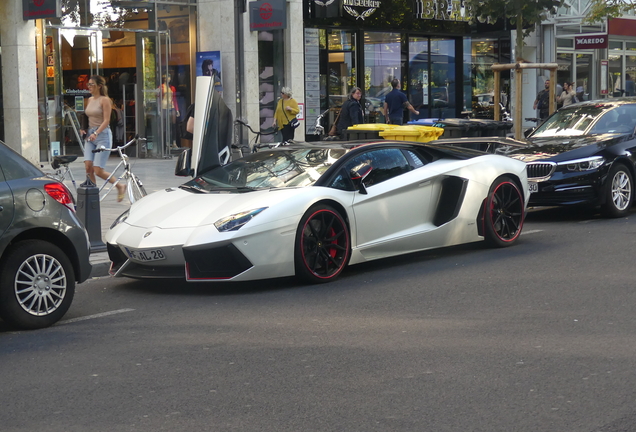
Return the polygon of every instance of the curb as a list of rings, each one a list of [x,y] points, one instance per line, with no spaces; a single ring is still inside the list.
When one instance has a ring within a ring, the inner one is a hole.
[[[89,259],[92,267],[90,278],[102,277],[109,276],[109,272],[111,263],[108,257],[107,252],[99,252],[91,254]]]

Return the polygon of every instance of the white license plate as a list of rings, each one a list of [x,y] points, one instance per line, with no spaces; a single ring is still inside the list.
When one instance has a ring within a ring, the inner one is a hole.
[[[529,188],[529,192],[532,193],[536,193],[539,191],[538,184],[537,182],[529,182],[528,184]]]
[[[132,259],[138,261],[146,262],[163,260],[167,259],[162,249],[152,249],[138,250],[125,247],[125,250],[128,256]]]

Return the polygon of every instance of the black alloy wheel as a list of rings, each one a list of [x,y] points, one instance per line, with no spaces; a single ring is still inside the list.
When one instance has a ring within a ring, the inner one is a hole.
[[[495,181],[491,187],[488,197],[485,201],[484,216],[484,230],[485,240],[489,246],[498,247],[506,247],[514,244],[519,237],[521,232],[524,218],[524,204],[523,195],[515,183],[508,176],[502,176]]]
[[[346,223],[340,214],[330,206],[324,205],[316,205],[309,209],[302,218],[297,230],[295,249],[295,267],[297,276],[311,283],[321,283],[328,282],[336,278],[346,266],[350,253],[350,234]]]

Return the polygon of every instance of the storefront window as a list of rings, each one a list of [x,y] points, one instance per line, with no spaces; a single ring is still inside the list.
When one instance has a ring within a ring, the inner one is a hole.
[[[418,118],[427,118],[429,109],[429,42],[427,37],[410,37],[409,42],[409,99],[414,108],[420,112],[419,116],[412,115]]]
[[[562,87],[566,82],[570,83],[574,81],[573,72],[573,53],[557,53],[557,62],[558,66],[557,73],[557,84]],[[561,96],[558,93],[557,96]],[[561,104],[557,105],[560,106]]]
[[[386,94],[392,90],[390,82],[395,78],[402,80],[401,59],[401,33],[364,32],[364,95],[366,102],[366,113],[369,117],[368,122],[373,123],[384,123],[383,107]]]
[[[193,7],[176,7],[149,1],[148,8],[138,9],[124,6],[111,9],[97,5],[80,2],[77,10],[66,10],[59,22],[52,20],[47,27],[47,50],[43,58],[46,64],[38,67],[38,76],[46,83],[44,90],[47,109],[47,124],[41,128],[48,134],[45,140],[51,148],[59,143],[60,151],[71,154],[81,153],[80,139],[73,126],[74,118],[81,118],[89,94],[87,84],[91,75],[100,75],[105,78],[116,115],[111,124],[115,145],[122,144],[136,134],[148,139],[145,148],[130,147],[129,155],[162,157],[181,144],[179,124],[191,100],[192,77],[190,68],[192,47],[191,39]],[[92,25],[91,29],[78,29],[77,25],[87,26]]]
[[[451,39],[447,40],[443,39],[431,39],[430,57],[431,61],[430,91],[432,115],[439,118],[455,117],[456,107],[455,98],[456,94],[455,63],[455,40]]]
[[[609,60],[609,75],[608,77],[609,81],[610,97],[621,97],[623,88],[622,71],[622,63],[623,55],[609,54],[608,58]]]
[[[591,88],[592,66],[592,54],[576,54],[576,93],[579,101],[588,100],[591,98]]]
[[[627,55],[625,59],[626,59],[626,68],[625,66],[626,73],[625,96],[636,96],[636,90],[634,87],[633,81],[636,76],[636,56],[632,55]]]
[[[352,87],[358,86],[356,80],[355,33],[352,31],[332,30],[327,32],[327,69],[321,71],[321,75],[325,75],[327,84],[328,103],[328,107],[333,108],[338,108],[345,102]]]
[[[281,89],[285,85],[284,76],[284,47],[283,34],[282,30],[274,30],[272,31],[262,31],[258,32],[259,91],[259,120],[261,132],[271,132],[274,118],[274,114]],[[271,142],[276,139],[275,135],[270,134],[261,136],[262,142]]]
[[[477,118],[494,118],[494,73],[492,69],[492,65],[498,62],[498,54],[495,50],[498,45],[498,41],[487,39],[477,40],[473,39],[471,43],[471,69],[470,73],[472,88],[472,99],[471,104],[473,115]],[[502,101],[505,106],[506,101]]]

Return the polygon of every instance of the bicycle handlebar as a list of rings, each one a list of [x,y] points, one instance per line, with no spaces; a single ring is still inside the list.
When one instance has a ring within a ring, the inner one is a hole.
[[[240,124],[248,128],[253,134],[260,135],[270,135],[275,134],[276,130],[269,132],[265,132],[255,131],[248,123],[241,119],[236,119],[235,122],[236,123]]]
[[[118,146],[114,148],[106,148],[102,146],[102,147],[92,150],[92,153],[98,153],[104,151],[114,152],[117,151],[122,150],[128,147],[134,143],[139,141],[141,140],[145,142],[146,138],[140,138],[137,134],[134,138],[124,145],[122,146]]]

